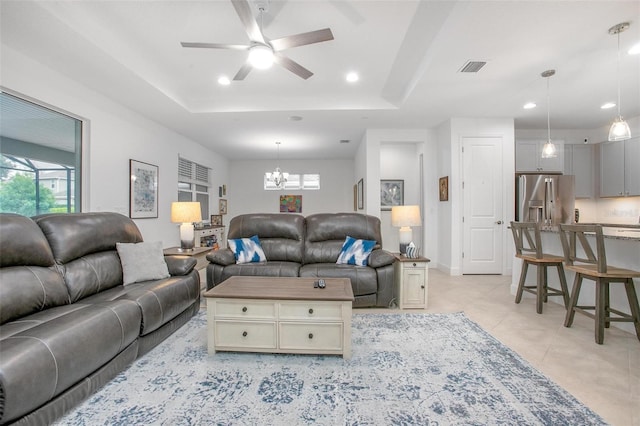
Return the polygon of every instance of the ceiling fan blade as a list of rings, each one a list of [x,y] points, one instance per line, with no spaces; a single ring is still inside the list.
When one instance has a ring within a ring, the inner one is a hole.
[[[247,33],[250,40],[256,42],[263,44],[265,44],[265,40],[255,19],[251,10],[251,8],[247,0],[231,0],[232,3]]]
[[[283,37],[278,39],[270,40],[271,45],[275,51],[279,51],[290,48],[327,41],[335,39],[329,28]]]
[[[293,73],[306,80],[311,77],[313,73],[296,62],[285,56],[281,54],[277,53],[274,56],[274,61],[283,67],[287,69]]]
[[[248,45],[236,45],[230,44],[212,43],[190,42],[181,42],[182,47],[189,48],[209,48],[220,49],[243,50],[247,50],[251,47]]]
[[[244,79],[253,68],[250,64],[249,62],[246,62],[239,70],[236,74],[233,79],[235,81],[239,81],[244,80]]]

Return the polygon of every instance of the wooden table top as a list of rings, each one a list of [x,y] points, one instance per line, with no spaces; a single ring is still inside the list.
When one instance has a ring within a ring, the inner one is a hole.
[[[326,287],[324,289],[314,288],[314,283],[318,278],[286,277],[233,276],[225,281],[204,293],[204,297],[217,298],[260,299],[330,301],[354,301],[350,279],[346,278],[325,278]]]

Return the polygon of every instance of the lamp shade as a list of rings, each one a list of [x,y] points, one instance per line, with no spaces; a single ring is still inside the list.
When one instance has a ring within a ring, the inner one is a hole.
[[[420,209],[418,205],[408,205],[404,206],[392,206],[391,217],[392,226],[399,227],[403,227],[420,226],[421,224]]]
[[[198,222],[202,221],[200,202],[173,202],[171,206],[171,221],[177,223],[187,223]]]

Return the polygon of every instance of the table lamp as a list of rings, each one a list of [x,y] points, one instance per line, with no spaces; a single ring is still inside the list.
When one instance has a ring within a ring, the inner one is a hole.
[[[194,231],[193,222],[202,222],[200,202],[173,202],[171,206],[171,221],[175,223],[181,223],[180,230],[181,250],[185,251],[189,251],[193,250],[194,244]]]
[[[401,254],[406,254],[406,247],[412,240],[412,231],[411,226],[420,226],[421,224],[420,210],[418,205],[408,205],[404,206],[392,206],[391,217],[392,226],[396,227],[400,227],[399,232],[399,248]]]

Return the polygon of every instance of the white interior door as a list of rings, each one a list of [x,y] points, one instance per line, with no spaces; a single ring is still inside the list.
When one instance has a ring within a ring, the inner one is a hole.
[[[498,137],[464,137],[463,142],[463,235],[463,274],[501,274],[503,266],[503,239],[504,221],[503,216],[502,139]]]

